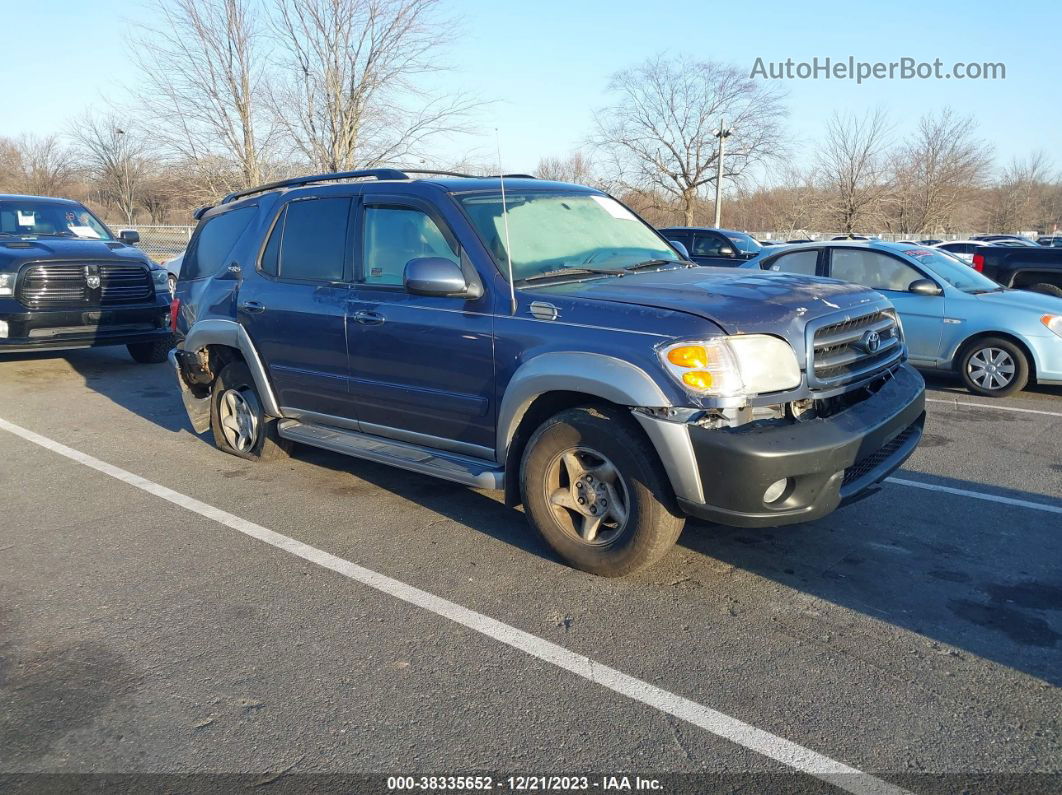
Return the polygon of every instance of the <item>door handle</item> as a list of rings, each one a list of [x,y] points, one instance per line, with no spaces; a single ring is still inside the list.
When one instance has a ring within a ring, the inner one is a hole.
[[[354,313],[353,317],[358,324],[369,325],[378,325],[385,322],[385,318],[382,314],[374,312],[361,310]]]
[[[266,310],[266,305],[256,301],[247,301],[239,304],[239,309],[240,309],[249,313],[260,313]]]

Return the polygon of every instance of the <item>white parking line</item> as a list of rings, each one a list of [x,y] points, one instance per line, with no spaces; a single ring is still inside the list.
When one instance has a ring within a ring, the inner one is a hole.
[[[383,575],[170,489],[0,418],[0,428],[51,451],[232,529],[408,603],[422,608],[629,698],[643,703],[774,760],[852,793],[901,795],[907,791],[814,751],[605,665],[539,637],[392,578]]]
[[[1051,513],[1062,514],[1062,507],[1015,498],[1008,497],[952,487],[915,481],[902,478],[890,477],[885,482],[899,485],[946,493],[976,499]]]
[[[1020,408],[990,404],[975,403],[957,400],[957,399],[950,400],[926,398],[926,403],[938,403],[956,406],[961,406],[988,409],[992,410],[1016,412],[1058,417],[1062,417],[1062,412],[1054,412],[1050,411]]]

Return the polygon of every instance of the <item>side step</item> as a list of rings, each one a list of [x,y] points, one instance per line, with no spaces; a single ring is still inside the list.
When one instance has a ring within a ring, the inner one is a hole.
[[[499,490],[504,488],[504,473],[495,463],[454,453],[446,452],[350,430],[305,423],[288,419],[278,423],[278,432],[281,437],[297,442],[335,452],[453,481],[478,488]]]

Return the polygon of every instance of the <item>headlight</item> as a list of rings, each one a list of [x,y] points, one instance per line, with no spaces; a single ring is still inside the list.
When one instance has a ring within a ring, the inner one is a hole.
[[[160,287],[168,289],[168,271],[160,268],[158,269],[153,269],[152,271],[154,283],[156,287]]]
[[[16,274],[0,274],[0,296],[13,296]]]
[[[1062,316],[1058,315],[1043,315],[1041,321],[1049,330],[1060,337],[1062,337]]]
[[[718,397],[749,396],[795,388],[801,384],[801,375],[795,353],[788,343],[776,337],[765,335],[739,335],[709,339],[678,342],[660,348],[658,352],[664,367],[687,391],[698,395]]]

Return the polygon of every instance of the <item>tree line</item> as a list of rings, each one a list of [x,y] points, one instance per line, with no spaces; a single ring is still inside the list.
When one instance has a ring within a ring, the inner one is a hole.
[[[456,21],[446,18],[444,0],[156,0],[150,23],[138,28],[132,51],[139,72],[133,106],[89,110],[53,133],[0,138],[0,191],[73,196],[122,223],[189,223],[191,209],[232,191],[295,174],[416,163],[418,167],[493,173],[497,166],[439,161],[432,153],[442,138],[474,132],[476,112],[490,100],[461,91],[435,89]],[[730,130],[723,165],[725,226],[792,237],[819,231],[937,236],[972,231],[1052,231],[1062,223],[1062,178],[1041,152],[998,167],[992,145],[978,136],[975,120],[945,107],[927,112],[913,132],[899,136],[885,111],[833,114],[810,146],[794,141],[786,126],[786,97],[776,85],[752,80],[734,65],[661,54],[613,75],[583,145],[570,155],[543,157],[535,172],[541,177],[597,185],[620,197],[656,224],[710,224],[717,167],[717,130],[724,121]]]

